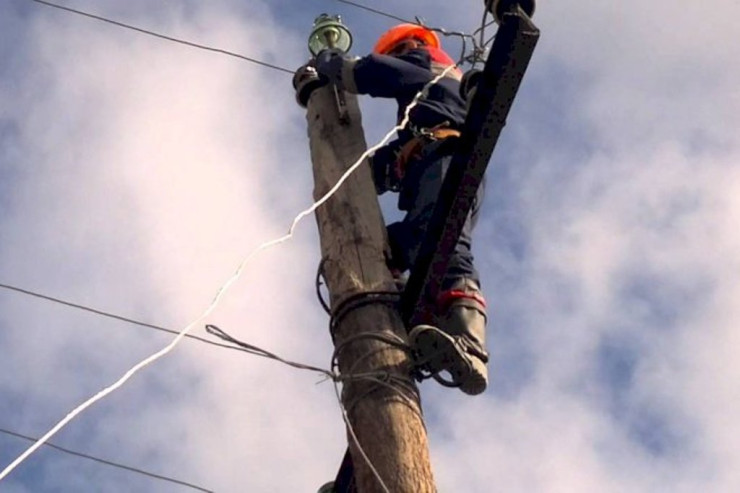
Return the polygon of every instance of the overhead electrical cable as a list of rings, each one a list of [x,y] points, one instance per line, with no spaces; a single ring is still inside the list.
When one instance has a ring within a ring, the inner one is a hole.
[[[481,33],[481,39],[483,36],[482,30],[491,24],[485,25],[485,15],[483,19],[484,26],[475,31],[473,35],[458,31],[449,31],[445,29],[428,26],[421,17],[416,16],[414,20],[409,20],[381,10],[369,7],[365,5],[349,0],[336,0],[337,2],[345,4],[373,13],[405,23],[416,24],[425,27],[430,30],[441,34],[447,37],[453,36],[460,38],[462,45],[462,51],[463,55],[458,63],[458,66],[464,62],[468,62],[473,65],[481,60],[485,55],[483,41],[479,44],[475,38],[476,34]],[[466,46],[466,39],[472,40],[473,44],[473,51],[471,55],[466,56],[467,47]],[[483,9],[486,13],[488,9]]]
[[[414,21],[410,21],[401,17],[394,15],[384,11],[366,6],[353,1],[345,0],[336,0],[337,2],[349,5],[370,12],[405,23],[415,23]]]
[[[242,262],[217,292],[202,314],[182,329],[168,345],[135,365],[116,381],[88,399],[74,409],[48,431],[45,435],[38,439],[24,452],[0,472],[0,482],[27,458],[78,415],[125,384],[134,374],[172,351],[183,338],[187,337],[193,327],[213,312],[223,296],[241,276],[245,268],[254,257],[264,250],[271,248],[292,239],[295,229],[300,221],[311,214],[330,198],[365,160],[383,146],[398,132],[404,129],[408,123],[410,112],[426,94],[430,87],[458,65],[451,65],[423,87],[407,107],[403,120],[391,129],[378,144],[367,149],[353,165],[349,167],[332,188],[323,196],[295,217],[287,233],[280,237],[262,244],[252,251]],[[202,49],[232,56],[257,64],[292,74],[293,71],[231,52],[194,43],[153,32],[42,0],[31,0],[37,3],[60,9],[171,41]],[[354,433],[352,433],[353,440],[384,491],[389,492],[387,487],[362,448]],[[345,0],[338,0],[373,12],[375,10]],[[347,415],[343,409],[343,417],[351,432],[351,425]],[[440,31],[444,34],[459,34]]]
[[[217,292],[211,302],[199,316],[183,328],[173,340],[165,347],[136,364],[117,380],[94,395],[75,408],[23,453],[19,456],[0,473],[0,481],[4,478],[42,445],[78,415],[94,404],[119,388],[140,370],[164,356],[173,350],[177,345],[196,325],[213,312],[223,296],[240,277],[245,268],[255,256],[263,251],[276,246],[291,239],[297,226],[301,220],[313,213],[335,193],[354,171],[362,165],[367,157],[385,144],[398,130],[404,128],[396,126],[392,129],[379,144],[366,150],[325,195],[295,217],[287,234],[262,244],[249,253],[232,275]],[[407,123],[408,117],[403,123]]]
[[[200,315],[182,329],[168,345],[136,364],[113,383],[103,389],[76,407],[31,446],[0,472],[0,481],[4,478],[34,452],[78,415],[125,384],[137,372],[171,352],[179,343],[200,322],[214,311],[221,299],[241,276],[245,268],[255,256],[263,251],[291,240],[297,225],[306,217],[312,214],[322,205],[329,200],[344,183],[365,161],[369,157],[382,147],[398,132],[403,130],[409,124],[411,111],[427,93],[430,88],[457,65],[451,65],[424,86],[405,109],[404,118],[386,133],[384,137],[375,145],[369,148],[359,156],[356,162],[350,166],[334,185],[320,198],[294,218],[287,233],[280,237],[261,244],[248,254],[234,272],[216,293],[212,301]],[[385,491],[388,491],[384,483],[365,454],[360,444],[355,442]]]
[[[125,465],[83,453],[74,451],[46,441],[44,445],[57,450],[66,454],[86,459],[106,465],[136,473],[153,478],[184,486],[207,493],[214,493],[213,490],[206,489],[197,485],[170,477],[154,473],[130,466]],[[28,441],[34,442],[38,439],[5,429],[0,428],[0,433],[4,434]]]
[[[51,2],[44,0],[29,0],[33,2],[83,16],[148,35],[187,46],[221,54],[233,57],[268,68],[293,75],[295,71],[278,65],[263,61],[231,51],[185,40],[128,24],[98,15]],[[418,18],[412,21],[381,10],[348,0],[335,0],[338,2],[405,23],[411,23],[424,25],[423,21]],[[443,30],[435,30],[447,35]],[[458,33],[448,33],[451,34],[460,34]]]
[[[201,44],[166,35],[100,16],[43,0],[30,0],[30,1],[76,14],[97,20],[162,39],[192,47],[217,53],[233,57],[293,75],[294,71],[289,69],[230,51]]]
[[[178,331],[161,326],[145,322],[87,306],[75,303],[15,286],[0,283],[0,289],[4,289],[33,297],[54,303],[84,311],[100,316],[131,324],[175,335],[177,335]],[[230,349],[238,349],[230,345],[218,343],[192,334],[187,334],[187,338],[208,344],[213,346]]]

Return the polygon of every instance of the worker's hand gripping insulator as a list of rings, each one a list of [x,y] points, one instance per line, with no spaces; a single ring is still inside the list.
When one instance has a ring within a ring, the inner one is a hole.
[[[296,100],[301,107],[307,107],[308,102],[311,92],[326,83],[325,81],[321,79],[312,62],[310,62],[298,68],[293,77],[293,86],[296,91]]]

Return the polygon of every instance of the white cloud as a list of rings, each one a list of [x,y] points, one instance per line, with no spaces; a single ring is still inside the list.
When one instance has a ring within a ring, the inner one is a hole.
[[[268,71],[241,61],[176,46],[69,17],[48,15],[35,19],[28,34],[29,56],[22,79],[25,90],[5,97],[19,125],[25,166],[10,205],[15,214],[5,219],[2,252],[4,275],[27,287],[179,329],[200,314],[246,254],[262,242],[285,234],[294,213],[311,203],[310,162],[299,148],[306,147],[301,111],[293,101],[289,75]],[[249,486],[265,492],[288,462],[295,474],[281,480],[289,490],[307,481],[319,484],[334,473],[342,452],[340,416],[330,385],[314,386],[318,378],[248,356],[187,342],[134,378],[124,388],[77,419],[57,438],[74,442],[87,451],[225,491],[239,491],[237,478],[246,475]],[[83,399],[115,380],[123,371],[170,340],[152,332],[25,301],[3,300],[7,316],[5,346],[13,348],[4,363],[3,389],[23,397],[9,422],[39,435]],[[318,255],[311,223],[298,229],[299,239],[264,254],[246,268],[243,278],[209,319],[235,336],[321,366],[328,364],[314,354],[330,354],[326,320],[310,297]],[[294,38],[263,18],[259,24],[228,16],[226,11],[198,9],[190,19],[178,18],[176,33],[187,39],[207,39],[216,46],[241,47],[253,57],[267,59],[276,39],[299,50]],[[53,484],[73,486],[86,468],[57,468],[60,458],[44,464],[35,482],[49,474]],[[114,490],[120,477],[96,478]],[[164,492],[165,484],[150,481],[143,487]]]
[[[500,145],[512,153],[497,161],[491,177],[506,179],[506,190],[493,179],[476,250],[493,308],[493,391],[475,400],[428,385],[423,386],[436,472],[441,491],[736,491],[740,485],[737,424],[740,370],[734,359],[740,262],[738,144],[737,46],[731,24],[738,5],[725,0],[713,6],[624,3],[617,5],[541,2],[536,19],[544,34],[524,84],[532,100],[548,102],[541,106],[518,100]],[[178,329],[198,315],[245,254],[261,242],[284,233],[294,213],[310,203],[310,170],[302,111],[294,103],[288,75],[75,18],[47,13],[33,19],[15,77],[21,82],[0,94],[0,108],[18,125],[17,160],[2,159],[3,173],[14,176],[14,186],[4,198],[0,252],[3,280]],[[317,378],[265,361],[188,341],[68,427],[58,439],[113,459],[175,475],[220,491],[289,491],[317,487],[335,473],[346,442],[329,384],[313,385]],[[170,338],[14,295],[3,296],[0,375],[7,425],[38,435],[78,403]],[[325,323],[311,292],[318,251],[313,224],[300,227],[295,241],[260,256],[209,320],[239,338],[319,366],[331,352]],[[188,12],[161,10],[147,14],[173,33],[269,60],[299,59],[305,42],[258,14],[259,23],[208,6]],[[2,486],[11,489],[32,479],[47,488],[74,487],[87,476],[113,491],[123,482],[140,480],[48,454],[25,465]],[[490,224],[511,226],[517,241],[497,237]],[[374,118],[364,121],[371,135],[385,130]],[[142,480],[141,488],[168,492],[164,484]],[[551,135],[541,121],[561,122]]]

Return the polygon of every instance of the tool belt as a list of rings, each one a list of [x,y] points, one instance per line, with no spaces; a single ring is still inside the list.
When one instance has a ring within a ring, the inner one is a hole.
[[[405,175],[409,163],[414,160],[421,158],[424,147],[432,143],[447,139],[452,137],[459,138],[462,133],[458,130],[444,126],[438,126],[430,129],[425,129],[421,131],[401,147],[394,163],[394,172],[399,184]]]

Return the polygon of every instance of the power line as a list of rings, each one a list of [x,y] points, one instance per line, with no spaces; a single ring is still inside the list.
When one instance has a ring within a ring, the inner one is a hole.
[[[153,478],[184,486],[207,493],[213,493],[213,491],[187,482],[170,477],[161,475],[130,466],[125,465],[90,455],[68,449],[46,441],[44,445],[70,455],[86,459],[106,465],[136,473]],[[0,428],[0,433],[4,434],[28,441],[34,442],[38,439],[15,432]]]
[[[361,166],[365,159],[385,144],[398,131],[402,130],[408,122],[410,111],[426,93],[429,88],[456,65],[451,65],[441,74],[427,84],[415,97],[406,109],[403,121],[389,131],[378,144],[366,150],[353,165],[349,167],[332,188],[310,206],[295,217],[287,233],[280,237],[261,244],[247,256],[217,292],[202,314],[181,330],[170,344],[136,364],[116,381],[88,399],[75,408],[40,438],[31,440],[35,443],[19,456],[0,473],[0,481],[4,478],[40,447],[78,415],[125,384],[134,374],[172,351],[183,338],[187,337],[194,326],[213,312],[221,299],[235,282],[239,280],[245,267],[253,257],[263,251],[292,239],[298,223],[307,216],[312,214],[336,192],[355,170]],[[292,71],[231,52],[202,45],[163,35],[91,14],[41,0],[31,0],[38,3],[74,13],[153,36],[194,47],[228,55],[292,74]],[[382,479],[363,452],[363,456],[383,488],[387,491]],[[148,324],[144,324],[127,319],[126,321],[162,330],[170,330]],[[353,437],[358,448],[362,450],[357,438]],[[348,426],[351,426],[345,412],[344,417]],[[359,7],[365,7],[358,4],[344,2]],[[113,316],[122,321],[123,317]],[[97,314],[103,314],[96,310]]]
[[[249,57],[230,51],[196,43],[162,34],[100,16],[43,0],[31,0],[32,1],[44,5],[90,18],[114,25],[169,41],[200,49],[209,51],[233,57],[286,73],[293,74],[295,70],[290,70],[283,67]]]
[[[343,375],[334,370],[338,364],[337,358],[342,346],[337,346],[332,357],[331,370],[326,370],[316,367],[290,361],[268,352],[253,345],[245,343],[234,338],[219,328],[213,325],[207,325],[206,330],[210,333],[233,344],[249,349],[249,353],[275,360],[286,365],[303,370],[320,373],[333,381],[335,393],[340,410],[348,431],[358,450],[385,493],[390,493],[382,478],[364,450],[356,434],[353,426],[349,418],[349,411],[342,401],[342,397],[338,382],[346,382],[350,380],[369,381],[389,388],[405,399],[409,399],[400,388],[397,381],[384,370],[364,373],[354,373],[352,369],[348,374]],[[367,337],[379,340],[398,347],[406,347],[404,340],[395,340],[374,334],[360,334],[343,342],[345,346],[354,340]]]
[[[401,22],[419,25],[448,37],[451,36],[460,37],[462,45],[462,55],[457,65],[467,61],[473,65],[478,62],[484,53],[482,40],[480,47],[474,36],[480,32],[482,39],[484,27],[488,27],[485,23],[485,15],[483,19],[483,26],[477,30],[473,35],[469,35],[463,32],[449,31],[443,28],[431,27],[427,25],[422,18],[416,16],[414,20],[409,20],[381,10],[369,7],[365,5],[349,0],[336,0],[337,2],[345,4]],[[471,56],[466,56],[466,39],[471,39],[473,43],[473,52]],[[483,9],[486,14],[488,9]]]
[[[366,159],[387,143],[391,138],[408,125],[411,111],[427,93],[430,87],[437,82],[457,65],[451,65],[430,81],[419,91],[405,110],[403,119],[395,126],[375,145],[365,150],[328,191],[310,206],[296,215],[286,234],[272,240],[264,242],[253,250],[244,258],[235,271],[218,290],[211,302],[201,314],[182,329],[168,345],[136,364],[115,381],[76,407],[24,452],[0,472],[0,481],[4,478],[73,419],[94,404],[120,388],[136,373],[171,352],[191,332],[195,325],[207,317],[215,310],[221,299],[241,277],[245,268],[255,256],[266,250],[291,240],[299,223],[305,218],[313,213],[333,196],[348,178],[364,163]],[[382,479],[376,474],[377,479],[384,486]],[[371,469],[372,465],[365,457]]]
[[[178,331],[153,324],[122,316],[109,312],[57,298],[14,286],[0,283],[0,289],[4,289],[76,309],[94,314],[103,317],[112,319],[130,324],[164,332],[173,335],[179,335]],[[316,368],[287,361],[266,350],[253,346],[242,343],[234,345],[216,342],[208,339],[190,334],[185,334],[186,338],[216,347],[239,351],[258,356],[277,360],[295,368],[312,370],[322,372],[322,370]],[[232,341],[217,334],[208,327],[214,327],[208,324],[205,329],[209,334],[216,335],[225,340]]]
[[[101,16],[44,0],[30,0],[36,3],[55,8],[68,12],[83,16],[148,35],[187,46],[221,54],[233,57],[268,68],[293,75],[294,71],[281,66],[266,62],[231,51],[219,48],[209,46],[166,35]],[[412,21],[381,10],[370,7],[350,0],[335,0],[338,2],[379,15],[402,22],[424,25],[422,21],[418,19]],[[442,29],[437,31],[447,34]]]
[[[399,131],[406,127],[409,121],[411,110],[427,92],[430,87],[456,66],[452,65],[445,69],[442,73],[429,82],[420,90],[406,109],[404,119],[389,131],[378,144],[369,148],[359,156],[356,162],[345,171],[332,188],[310,206],[296,215],[291,224],[287,233],[282,236],[263,243],[250,252],[239,265],[234,273],[226,281],[217,292],[211,302],[201,314],[182,329],[168,345],[136,364],[117,380],[100,391],[76,407],[24,452],[0,472],[0,481],[4,478],[48,440],[64,427],[77,416],[94,404],[120,388],[134,375],[141,370],[169,353],[191,332],[195,325],[207,317],[215,310],[221,299],[241,277],[245,268],[255,256],[266,250],[288,241],[292,239],[297,225],[306,217],[312,214],[322,205],[329,200],[350,176],[364,163],[366,159],[384,145]],[[379,482],[383,484],[382,479],[378,477]]]
[[[94,404],[120,388],[134,375],[141,370],[169,353],[191,332],[195,325],[207,317],[215,310],[221,299],[229,290],[234,283],[239,280],[245,268],[255,256],[266,250],[288,241],[292,239],[297,225],[306,217],[312,214],[335,193],[356,169],[363,165],[365,159],[379,148],[386,144],[397,131],[403,129],[408,122],[408,114],[410,110],[436,79],[422,89],[406,110],[406,115],[402,123],[390,130],[378,144],[366,150],[352,166],[348,168],[331,189],[309,207],[297,214],[285,235],[263,243],[250,252],[239,265],[234,273],[226,281],[217,292],[211,302],[201,314],[182,329],[168,345],[139,362],[123,374],[120,378],[97,393],[79,405],[57,423],[42,437],[0,472],[0,481],[4,478],[49,439],[76,417]]]
[[[349,5],[370,12],[405,23],[417,23],[386,12],[373,8],[351,1],[347,0],[336,0],[337,2]]]
[[[178,335],[178,331],[161,326],[122,316],[109,312],[57,298],[11,285],[0,283],[0,289],[4,289],[44,300],[84,311],[100,316],[124,322],[130,324],[164,332],[174,335]],[[230,349],[239,349],[230,345],[218,343],[195,335],[187,334],[187,338],[218,347]]]

